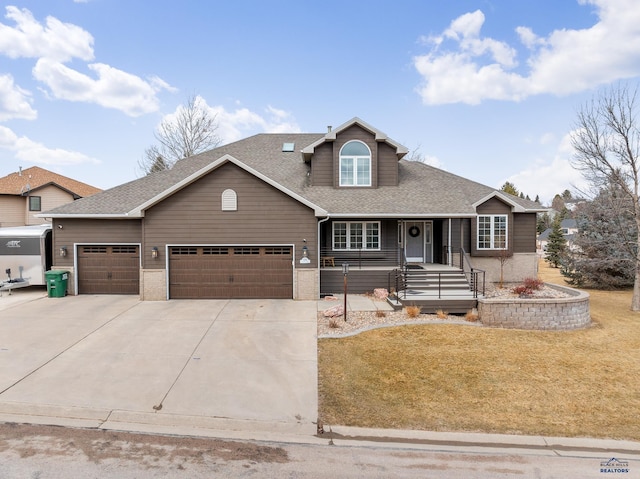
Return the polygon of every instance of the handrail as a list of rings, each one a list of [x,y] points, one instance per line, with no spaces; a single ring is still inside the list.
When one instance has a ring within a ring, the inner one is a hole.
[[[421,269],[407,269],[406,264],[399,269],[395,269],[388,274],[388,291],[394,290],[398,300],[402,297],[406,299],[408,286],[413,284],[412,288],[420,290],[421,286],[415,286],[416,283],[423,283],[422,287],[424,291],[430,288],[435,291],[437,285],[437,298],[442,298],[445,278],[463,274],[469,289],[473,294],[473,298],[477,299],[480,295],[484,295],[486,290],[486,273],[484,270],[473,268],[469,255],[461,248],[460,257],[460,269],[455,271],[432,271]],[[438,280],[430,283],[429,280]]]

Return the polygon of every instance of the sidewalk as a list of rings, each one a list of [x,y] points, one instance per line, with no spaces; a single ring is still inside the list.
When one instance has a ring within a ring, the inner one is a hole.
[[[227,419],[204,414],[172,410],[168,401],[162,411],[153,411],[150,406],[158,402],[149,400],[147,409],[125,408],[124,403],[109,407],[96,402],[87,407],[52,405],[50,390],[47,400],[36,402],[13,397],[0,402],[0,422],[40,424],[123,431],[255,441],[320,445],[384,447],[392,449],[449,451],[502,452],[506,449],[525,451],[533,455],[581,455],[600,458],[621,457],[640,459],[640,442],[582,438],[564,438],[473,433],[358,428],[324,424],[324,433],[316,436],[316,425],[311,422],[316,419],[301,420],[297,423],[259,420]],[[11,306],[12,317],[2,317],[22,324],[19,317],[40,303],[39,299],[46,297],[46,291],[26,288],[0,297],[0,311]],[[367,296],[354,294],[347,297],[348,311],[371,311],[393,309],[387,303]],[[166,315],[175,317],[176,302],[144,303],[145,308],[168,308]],[[317,310],[321,311],[343,303],[343,297],[339,296],[334,300],[317,300]],[[65,306],[66,311],[71,304],[81,301],[67,301],[61,297],[42,301],[42,307],[51,308],[47,304]],[[196,353],[194,363],[200,363],[204,360]],[[9,354],[9,348],[3,351],[0,344],[0,355]],[[54,317],[50,315],[44,323],[51,323]],[[105,306],[93,305],[101,312]],[[139,318],[131,324],[142,325]],[[25,352],[25,360],[34,358]],[[104,344],[108,351],[113,344]],[[196,302],[192,307],[198,307],[203,304]],[[161,320],[156,313],[154,321]],[[67,387],[66,383],[59,386],[63,389]],[[15,363],[9,367],[15,370]],[[274,326],[268,325],[270,331]]]
[[[393,307],[385,300],[378,300],[366,295],[358,294],[347,294],[347,311],[375,311],[379,310],[388,311],[393,311]],[[336,298],[334,299],[322,299],[317,301],[319,312],[324,311],[332,307],[340,305],[344,305],[344,294],[336,294],[329,298]]]

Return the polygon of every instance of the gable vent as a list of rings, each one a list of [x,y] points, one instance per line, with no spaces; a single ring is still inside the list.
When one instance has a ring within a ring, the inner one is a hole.
[[[283,142],[282,151],[285,152],[293,152],[295,147],[295,144],[293,143],[285,142],[284,144]]]
[[[237,195],[235,191],[231,189],[225,189],[222,194],[222,211],[237,211]]]

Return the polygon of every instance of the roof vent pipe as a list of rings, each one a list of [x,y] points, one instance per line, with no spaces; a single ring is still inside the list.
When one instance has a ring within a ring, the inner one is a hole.
[[[332,129],[332,126],[330,125],[327,126],[328,133],[331,133]]]
[[[18,171],[20,178],[22,175],[22,168],[23,167],[19,166],[19,173]]]

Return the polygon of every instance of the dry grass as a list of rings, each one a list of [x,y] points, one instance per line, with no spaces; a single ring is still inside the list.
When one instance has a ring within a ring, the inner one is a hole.
[[[618,438],[640,441],[640,373],[640,314],[629,311],[631,291],[610,292],[590,290],[593,328],[568,332],[525,331],[467,327],[447,324],[408,326],[376,330],[345,339],[325,339],[319,341],[320,411],[323,423],[369,427],[400,428],[445,431],[478,431],[498,433]],[[561,274],[541,263],[540,279],[563,285]]]
[[[406,306],[404,309],[405,314],[410,318],[416,318],[420,315],[421,311],[421,308],[417,306]]]

